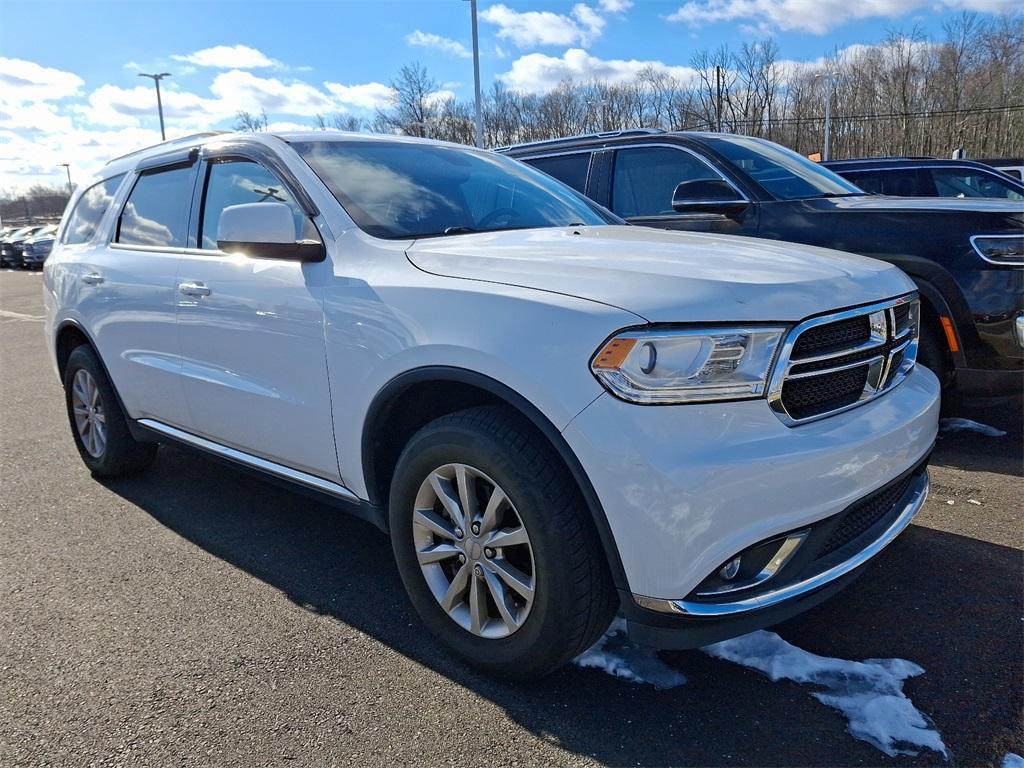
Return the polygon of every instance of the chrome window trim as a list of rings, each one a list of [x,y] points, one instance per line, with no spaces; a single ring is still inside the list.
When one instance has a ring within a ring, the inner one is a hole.
[[[358,501],[356,494],[340,484],[259,457],[176,428],[156,420],[145,418],[139,420],[139,424],[158,433],[215,455],[261,471],[347,500]]]
[[[885,301],[806,319],[792,328],[781,345],[769,379],[766,396],[770,407],[783,423],[791,427],[808,423],[852,409],[881,396],[900,383],[915,365],[918,340],[915,330],[919,328],[920,306],[917,292],[913,292]],[[782,401],[783,387],[786,381],[809,378],[864,365],[870,366],[865,386],[857,401],[846,406],[803,418],[794,418],[787,411]],[[872,328],[872,338],[867,342],[831,353],[792,360],[792,354],[798,339],[805,331],[816,327],[867,315],[873,327],[880,314],[885,320],[886,329],[884,338]],[[791,370],[797,366],[840,358],[902,340],[906,336],[906,340],[896,345],[885,354],[855,362],[803,373],[791,374]],[[896,328],[894,308],[908,303],[912,304],[910,325],[899,334]],[[890,370],[893,357],[900,352],[904,353],[899,369],[895,373]]]
[[[1003,267],[1019,267],[1024,266],[1024,261],[1019,262],[1005,261],[996,261],[987,257],[976,244],[976,239],[1020,239],[1024,240],[1024,233],[1020,234],[995,234],[991,235],[981,234],[977,234],[970,237],[969,241],[975,253],[987,263]]]
[[[725,602],[703,602],[672,599],[653,598],[634,594],[633,599],[640,607],[663,613],[678,614],[698,618],[716,618],[734,616],[774,606],[792,599],[796,599],[824,587],[862,566],[888,546],[910,523],[923,506],[929,491],[929,477],[926,469],[913,486],[911,494],[899,515],[879,537],[850,558],[826,570],[802,580],[759,595],[740,600]]]

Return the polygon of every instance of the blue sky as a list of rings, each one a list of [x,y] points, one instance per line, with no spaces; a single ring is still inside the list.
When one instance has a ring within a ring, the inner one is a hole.
[[[272,123],[283,127],[312,125],[316,114],[350,113],[368,117],[388,99],[387,85],[402,64],[419,60],[448,92],[465,99],[472,94],[469,3],[462,0],[364,0],[248,2],[242,0],[102,2],[0,1],[0,189],[60,181],[65,161],[79,177],[105,158],[159,140],[151,82],[137,77],[138,72],[170,72],[165,101],[169,137],[210,127],[230,127],[237,109],[266,110]],[[575,2],[479,1],[482,73],[485,89],[496,77],[512,88],[542,93],[563,77],[623,79],[650,61],[683,74],[694,50],[773,37],[785,59],[811,61],[838,48],[879,42],[889,30],[908,31],[915,26],[938,38],[944,21],[966,9],[986,14],[1014,9],[1011,0],[580,0]]]

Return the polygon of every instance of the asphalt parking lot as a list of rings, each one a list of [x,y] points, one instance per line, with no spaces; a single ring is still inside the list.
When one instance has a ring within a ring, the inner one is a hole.
[[[903,686],[916,708],[931,718],[950,751],[948,762],[934,752],[892,758],[850,735],[844,716],[811,697],[813,686],[769,679],[754,671],[697,651],[662,655],[688,682],[670,691],[620,680],[595,669],[567,668],[539,684],[511,685],[484,678],[461,666],[430,639],[406,602],[385,538],[369,526],[311,500],[197,456],[166,448],[143,478],[101,483],[90,477],[75,452],[42,335],[41,278],[35,274],[2,272],[0,281],[0,765],[522,765],[998,765],[1007,752],[1022,753],[1022,557],[1024,506],[1021,414],[1016,408],[966,414],[1010,432],[1000,438],[969,432],[943,432],[932,461],[932,495],[915,525],[879,557],[867,574],[838,597],[774,630],[795,646],[824,656],[856,660],[893,657],[910,660],[926,670]]]

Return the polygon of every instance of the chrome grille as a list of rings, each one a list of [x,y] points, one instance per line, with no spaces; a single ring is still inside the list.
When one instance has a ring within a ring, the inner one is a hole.
[[[851,408],[875,398],[897,385],[913,367],[916,359],[919,321],[919,303],[917,294],[909,294],[891,300],[809,319],[797,325],[787,336],[774,369],[768,392],[769,404],[784,423],[794,425],[814,420]]]

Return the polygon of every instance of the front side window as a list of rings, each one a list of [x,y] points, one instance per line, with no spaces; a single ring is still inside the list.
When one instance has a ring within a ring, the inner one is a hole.
[[[864,191],[881,195],[905,197],[926,197],[935,195],[921,170],[909,168],[907,169],[884,169],[868,171],[846,173],[846,177]]]
[[[612,208],[615,213],[625,218],[670,215],[675,213],[672,204],[675,191],[680,183],[700,181],[720,182],[723,178],[705,162],[688,152],[670,147],[641,147],[620,150],[616,153],[613,177],[613,191]]]
[[[526,160],[530,165],[568,185],[580,193],[585,194],[591,156],[589,152],[534,158]]]
[[[295,142],[291,145],[321,179],[361,230],[379,238],[400,239],[513,229],[618,223],[616,219],[570,188],[520,162],[489,152],[453,146],[373,140]]]
[[[938,196],[956,198],[979,197],[1019,200],[1024,199],[1024,195],[1010,182],[988,173],[974,169],[950,167],[946,168],[933,168],[931,172]]]
[[[123,177],[122,173],[98,183],[87,189],[78,200],[70,216],[62,237],[62,242],[66,244],[77,244],[89,241],[95,233],[103,217],[110,205]]]
[[[273,174],[255,162],[244,159],[210,163],[207,175],[200,227],[200,242],[203,249],[217,249],[217,232],[221,213],[227,207],[246,203],[275,202],[283,203],[291,209],[295,223],[295,240],[320,240],[319,236],[313,224],[294,200],[284,185]]]
[[[748,137],[719,135],[703,139],[707,145],[756,182],[766,191],[778,200],[790,200],[861,195],[863,191],[833,172],[788,149],[774,143]]]
[[[116,242],[126,245],[185,248],[193,185],[193,167],[179,167],[149,172],[140,175],[127,200],[119,220]]]

